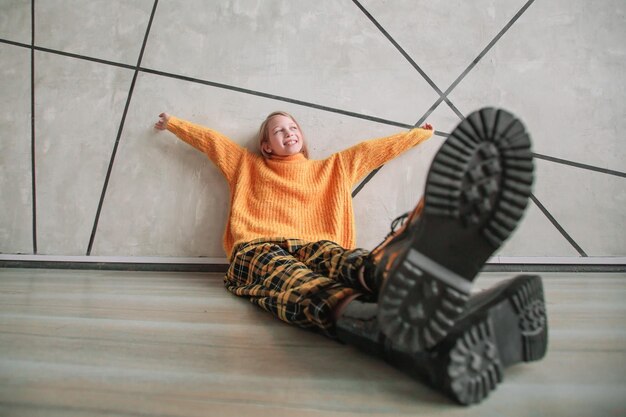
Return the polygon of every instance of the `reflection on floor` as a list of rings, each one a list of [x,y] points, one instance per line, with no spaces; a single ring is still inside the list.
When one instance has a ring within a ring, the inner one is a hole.
[[[500,387],[483,404],[464,409],[382,362],[326,338],[284,324],[223,290],[220,274],[0,269],[0,415],[21,416],[256,416],[412,416],[453,415],[474,416],[617,416],[626,414],[626,284],[626,274],[592,274],[554,273],[544,274],[550,330],[549,355],[541,362],[509,368]],[[511,274],[483,273],[474,287],[485,287]]]

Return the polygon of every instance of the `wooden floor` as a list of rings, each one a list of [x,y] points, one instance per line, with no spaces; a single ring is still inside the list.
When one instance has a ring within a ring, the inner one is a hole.
[[[501,385],[484,403],[468,408],[457,406],[436,392],[378,360],[316,334],[285,325],[223,289],[220,274],[0,269],[0,416],[237,416],[536,416],[625,416],[626,408],[626,274],[544,274],[550,330],[549,354],[543,361],[509,368]],[[484,273],[474,287],[484,287],[512,274]]]

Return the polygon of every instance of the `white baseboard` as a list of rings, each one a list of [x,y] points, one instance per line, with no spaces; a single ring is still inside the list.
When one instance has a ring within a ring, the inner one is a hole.
[[[43,262],[84,263],[109,263],[118,264],[122,263],[135,264],[204,264],[208,265],[215,264],[223,265],[228,263],[227,258],[217,257],[160,257],[130,256],[80,256],[46,255],[6,254],[0,254],[0,261]],[[544,265],[626,265],[626,257],[528,257],[494,256],[487,261],[488,264],[501,265],[513,264]]]
[[[494,256],[487,261],[488,264],[526,264],[531,265],[535,264],[550,265],[626,265],[626,257],[594,257],[596,256],[588,257],[521,257],[499,256]]]
[[[131,264],[135,263],[140,264],[228,264],[227,258],[213,257],[149,257],[139,256],[135,257],[131,256],[75,256],[53,255],[34,255],[12,254],[0,254],[0,261],[46,262],[81,263],[127,263]]]

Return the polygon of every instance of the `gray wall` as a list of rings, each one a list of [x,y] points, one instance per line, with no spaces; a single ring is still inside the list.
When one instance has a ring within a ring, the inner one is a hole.
[[[9,254],[189,257],[224,257],[221,241],[227,210],[227,187],[217,171],[204,156],[166,132],[158,133],[151,127],[162,110],[222,131],[241,144],[252,147],[257,126],[268,113],[281,108],[295,114],[309,139],[313,157],[318,159],[365,139],[390,134],[427,119],[441,134],[383,167],[355,198],[359,246],[372,247],[385,235],[391,219],[412,207],[420,197],[431,157],[463,115],[485,105],[505,107],[522,117],[534,140],[537,174],[534,196],[522,225],[498,255],[505,257],[626,257],[626,155],[625,132],[626,3],[622,0],[473,0],[390,1],[200,0],[90,0],[0,1],[0,253]]]

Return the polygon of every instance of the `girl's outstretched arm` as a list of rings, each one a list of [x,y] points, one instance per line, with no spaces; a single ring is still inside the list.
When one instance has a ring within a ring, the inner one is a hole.
[[[368,173],[377,168],[411,148],[426,140],[432,136],[434,132],[432,125],[426,123],[419,128],[415,128],[409,131],[396,134],[391,136],[365,141],[358,144],[336,154],[340,159],[352,182],[355,183],[362,178]]]
[[[233,141],[224,135],[214,130],[178,118],[167,113],[162,112],[154,126],[158,130],[168,130],[187,143],[208,156],[223,173],[229,183],[236,178],[241,159],[246,152],[244,148]]]

